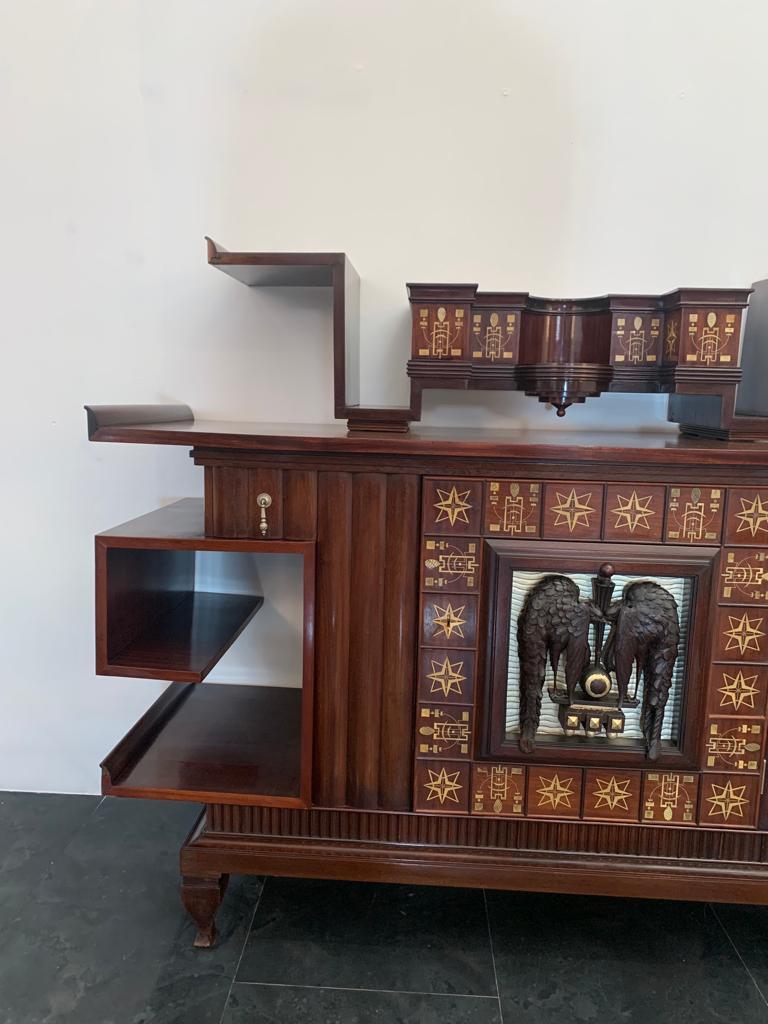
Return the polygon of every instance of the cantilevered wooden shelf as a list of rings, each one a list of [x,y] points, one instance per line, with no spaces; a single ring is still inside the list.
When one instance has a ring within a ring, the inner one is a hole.
[[[262,596],[190,591],[172,610],[158,618],[118,653],[109,657],[108,663],[99,669],[102,674],[128,676],[198,683],[204,679],[243,630],[263,604]]]
[[[307,806],[300,791],[301,719],[301,689],[217,684],[211,683],[201,687],[173,683],[102,762],[102,791],[105,795],[293,807]]]

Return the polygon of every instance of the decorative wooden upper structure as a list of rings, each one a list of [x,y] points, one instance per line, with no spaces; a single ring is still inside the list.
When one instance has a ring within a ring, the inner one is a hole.
[[[345,254],[229,253],[208,238],[208,262],[250,286],[315,285],[333,289],[335,416],[348,419],[349,430],[406,431],[410,422],[420,420],[424,389],[520,390],[554,406],[561,417],[569,406],[607,391],[670,394],[669,416],[685,433],[726,438],[768,438],[768,397],[747,415],[737,412],[737,392],[741,377],[742,320],[752,289],[683,288],[660,295],[613,295],[583,299],[549,299],[518,292],[479,292],[477,284],[407,284],[412,311],[412,349],[407,371],[411,384],[409,407],[366,407],[359,404],[359,278]],[[744,355],[759,347],[762,322],[744,336]]]

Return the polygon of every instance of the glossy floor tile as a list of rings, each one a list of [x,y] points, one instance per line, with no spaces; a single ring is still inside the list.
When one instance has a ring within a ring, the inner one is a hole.
[[[627,900],[582,896],[488,893],[488,905],[503,1018],[523,1024],[625,1024],[754,1024],[768,1020],[768,1006],[712,910],[704,904]]]
[[[498,1001],[494,998],[486,998],[392,992],[380,992],[239,984],[234,986],[222,1024],[358,1024],[374,1021],[378,1024],[500,1024]]]
[[[488,996],[496,994],[492,959],[482,891],[475,890],[283,879],[270,879],[254,920],[237,977],[243,981]]]
[[[0,1024],[348,1024],[371,1021],[377,1024],[698,1024],[768,1024],[768,909],[487,892],[472,890],[277,879],[233,878],[218,917],[220,938],[215,950],[193,949],[194,929],[178,898],[178,850],[200,809],[190,804],[0,793]]]

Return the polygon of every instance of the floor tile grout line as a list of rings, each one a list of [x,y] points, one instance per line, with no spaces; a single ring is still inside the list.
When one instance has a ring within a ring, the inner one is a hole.
[[[483,887],[482,892],[491,957],[499,1012],[499,1018],[500,1024],[504,1024],[503,1019],[503,1013],[498,982],[498,978],[495,957],[495,953],[486,891]]]
[[[716,909],[714,905],[710,903],[709,907],[745,970],[756,989],[763,1002],[768,1006],[768,1000],[744,959],[739,949]]]
[[[247,943],[250,936],[254,920],[260,904],[267,882],[267,878],[265,875],[252,913],[249,922],[241,949],[224,1004],[219,1024],[223,1024],[231,996],[242,961]]]
[[[413,995],[422,996],[434,996],[440,998],[447,998],[497,1000],[497,995],[478,995],[470,993],[423,991],[406,989],[388,989],[384,988],[378,989],[362,987],[326,985],[313,985],[293,983],[260,982],[246,981],[236,981],[235,984],[257,987],[291,988],[317,991],[324,990],[346,992],[361,992],[375,994]]]

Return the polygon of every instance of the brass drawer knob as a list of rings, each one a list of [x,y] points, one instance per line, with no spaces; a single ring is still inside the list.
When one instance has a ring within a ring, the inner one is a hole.
[[[260,533],[264,538],[267,534],[269,529],[266,510],[272,505],[272,496],[266,492],[262,492],[257,495],[256,501],[260,511],[260,520],[259,525]]]

